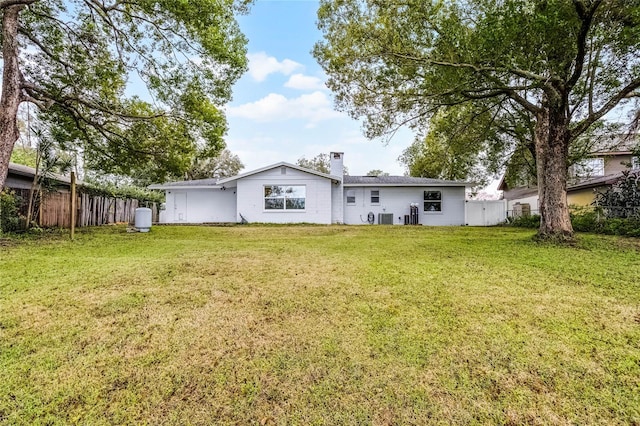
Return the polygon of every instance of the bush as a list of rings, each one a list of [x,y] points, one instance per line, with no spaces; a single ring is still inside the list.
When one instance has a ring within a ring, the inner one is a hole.
[[[574,231],[585,232],[600,232],[602,227],[602,213],[594,210],[586,211],[588,210],[583,210],[577,213],[571,213],[571,221]]]
[[[18,208],[19,206],[19,197],[12,191],[0,191],[0,230],[3,232],[13,232],[20,229],[20,221]]]
[[[571,213],[571,220],[574,231],[583,232],[587,232],[632,237],[640,237],[640,218],[635,217],[627,218],[607,218],[605,214],[601,210],[585,209],[581,209],[577,212]],[[540,215],[530,215],[532,216],[509,217],[507,221],[507,225],[516,227],[529,228],[538,228],[540,224]]]
[[[517,227],[528,228],[539,228],[540,224],[540,215],[529,215],[530,216],[507,217],[507,224],[511,226]]]

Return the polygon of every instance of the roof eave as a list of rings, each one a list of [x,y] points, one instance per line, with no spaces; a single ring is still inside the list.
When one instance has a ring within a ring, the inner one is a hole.
[[[343,186],[346,187],[466,187],[472,187],[475,185],[473,183],[465,182],[456,182],[454,183],[344,183]]]

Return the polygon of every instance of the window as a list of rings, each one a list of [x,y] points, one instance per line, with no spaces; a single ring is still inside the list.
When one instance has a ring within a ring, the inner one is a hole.
[[[640,157],[635,156],[637,157],[632,157],[632,170],[639,170],[640,168]]]
[[[604,158],[592,158],[590,159],[586,159],[574,165],[574,173],[576,177],[581,178],[588,178],[598,176],[604,176]]]
[[[350,205],[354,205],[356,202],[356,191],[354,190],[347,190],[346,193],[347,204]]]
[[[380,202],[380,191],[378,190],[371,190],[371,204],[379,204]]]
[[[264,206],[265,210],[305,210],[306,188],[304,185],[288,186],[273,185],[264,187]]]
[[[442,196],[441,191],[424,191],[424,212],[442,212]]]

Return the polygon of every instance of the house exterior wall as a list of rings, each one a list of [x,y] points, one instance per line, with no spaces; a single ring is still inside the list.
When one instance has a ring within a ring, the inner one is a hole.
[[[165,210],[161,217],[161,223],[213,223],[236,222],[236,196],[235,192],[236,188],[229,188],[222,190],[218,188],[210,189],[183,189],[167,190],[166,195]]]
[[[631,170],[630,165],[632,164],[632,160],[633,156],[629,154],[630,155],[619,155],[607,157],[604,157],[604,161],[605,175],[614,174],[619,173],[626,170]]]
[[[567,193],[567,202],[569,206],[590,206],[594,202],[595,198],[595,192],[594,188],[587,188],[579,190],[574,190]]]
[[[245,177],[237,181],[237,212],[239,221],[241,214],[248,222],[269,223],[309,223],[332,224],[332,179],[314,175],[283,166]],[[297,211],[264,210],[264,187],[271,185],[304,185],[306,189],[305,209]]]
[[[353,225],[360,224],[367,224],[367,216],[369,212],[374,213],[376,224],[380,213],[393,213],[393,224],[404,225],[404,216],[410,214],[410,203],[417,203],[419,207],[419,221],[420,225],[435,226],[465,225],[465,187],[383,187],[347,186],[344,190],[344,223]],[[428,191],[442,191],[442,212],[423,212],[424,192]],[[379,192],[380,203],[371,203],[371,190]],[[355,203],[347,203],[347,196],[354,190],[355,198]]]

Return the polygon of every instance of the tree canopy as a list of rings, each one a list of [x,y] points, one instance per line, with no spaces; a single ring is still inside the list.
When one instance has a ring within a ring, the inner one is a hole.
[[[330,174],[330,159],[329,154],[321,153],[316,156],[310,159],[303,157],[299,158],[296,163],[297,165],[308,169],[315,170],[322,173]],[[348,174],[348,170],[346,166],[343,166],[343,172],[345,175]]]
[[[222,178],[236,175],[245,167],[238,156],[232,153],[228,149],[224,149],[217,157],[203,159],[195,158],[186,174],[186,179],[190,180],[212,178]]]
[[[11,150],[18,137],[16,114],[21,103],[29,102],[37,107],[39,119],[62,148],[75,151],[83,158],[87,167],[111,173],[131,174],[137,170],[145,170],[160,181],[167,174],[182,175],[196,154],[206,157],[215,156],[224,146],[226,123],[221,107],[230,99],[232,85],[246,69],[246,40],[239,29],[234,15],[247,9],[248,0],[199,0],[179,1],[139,0],[1,0],[3,81],[0,117],[0,187],[4,184]]]
[[[534,124],[531,143],[535,159],[541,217],[539,236],[553,238],[573,238],[566,200],[567,169],[570,145],[614,108],[638,101],[640,80],[640,0],[600,0],[508,0],[497,2],[484,0],[442,1],[409,0],[391,3],[374,0],[322,0],[317,17],[325,39],[315,46],[314,53],[329,77],[328,86],[334,91],[338,108],[363,121],[365,134],[370,138],[392,134],[401,126],[407,125],[419,131],[429,128],[430,120],[441,110],[453,110],[467,104],[470,111],[487,110],[490,115],[499,117],[505,112],[526,111]]]

